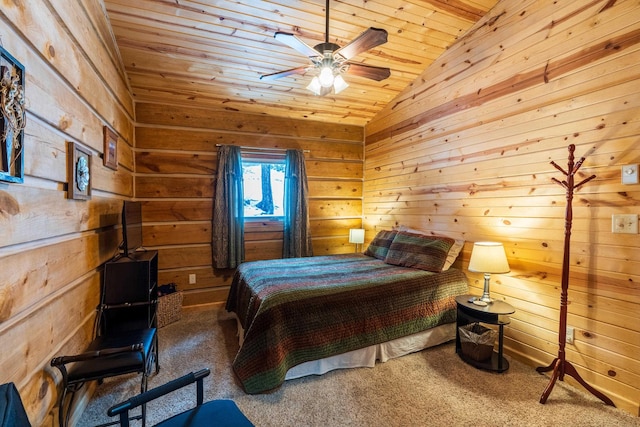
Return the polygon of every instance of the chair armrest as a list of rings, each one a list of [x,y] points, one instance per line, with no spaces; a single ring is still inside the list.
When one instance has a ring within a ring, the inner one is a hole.
[[[51,360],[51,366],[59,367],[60,366],[68,363],[82,361],[107,356],[130,352],[141,352],[143,349],[143,343],[139,343],[133,345],[115,348],[109,348],[85,352],[80,354],[68,356],[62,356],[56,357]]]
[[[206,368],[196,372],[192,372],[176,379],[131,398],[126,401],[115,405],[108,409],[107,414],[110,416],[116,416],[128,411],[148,402],[193,383],[198,381],[198,404],[202,404],[202,399],[201,394],[203,379],[210,374],[210,370]]]

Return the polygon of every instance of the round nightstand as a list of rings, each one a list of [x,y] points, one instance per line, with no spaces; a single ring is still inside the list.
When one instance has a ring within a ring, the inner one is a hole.
[[[480,298],[472,295],[461,295],[456,297],[457,309],[456,348],[456,353],[466,362],[478,368],[492,371],[503,372],[509,368],[509,362],[503,357],[503,326],[510,323],[509,317],[505,316],[515,312],[515,309],[509,304],[503,301],[496,300],[483,306],[474,304],[473,301]],[[497,325],[499,330],[498,347],[498,351],[493,353],[490,359],[483,361],[478,361],[465,356],[461,350],[460,336],[458,328],[475,322]]]

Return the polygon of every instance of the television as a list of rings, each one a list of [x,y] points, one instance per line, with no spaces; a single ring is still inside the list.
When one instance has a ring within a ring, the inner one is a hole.
[[[125,201],[122,210],[122,220],[123,242],[122,248],[125,255],[132,253],[142,246],[142,206],[141,202],[133,201]]]

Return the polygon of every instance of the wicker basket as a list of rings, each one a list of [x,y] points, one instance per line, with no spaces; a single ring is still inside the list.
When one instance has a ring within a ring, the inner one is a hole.
[[[158,298],[157,316],[157,327],[160,328],[181,319],[181,310],[183,298],[183,295],[181,291],[177,291]]]
[[[476,361],[483,361],[489,359],[492,355],[495,340],[498,334],[495,330],[485,327],[477,323],[473,323],[460,327],[459,332],[461,348],[463,355]]]

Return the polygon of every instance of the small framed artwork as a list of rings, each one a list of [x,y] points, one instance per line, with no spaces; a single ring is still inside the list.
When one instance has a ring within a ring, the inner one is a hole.
[[[73,142],[68,142],[68,171],[67,198],[73,199],[87,200],[91,198],[91,153]]]
[[[103,131],[104,144],[103,153],[103,165],[111,169],[116,170],[118,166],[117,153],[117,134],[111,129],[107,126],[103,126]]]
[[[0,46],[0,169],[0,181],[4,181],[16,183],[22,183],[24,179],[24,152],[23,148],[24,138],[24,129],[26,125],[25,72],[24,66]]]

